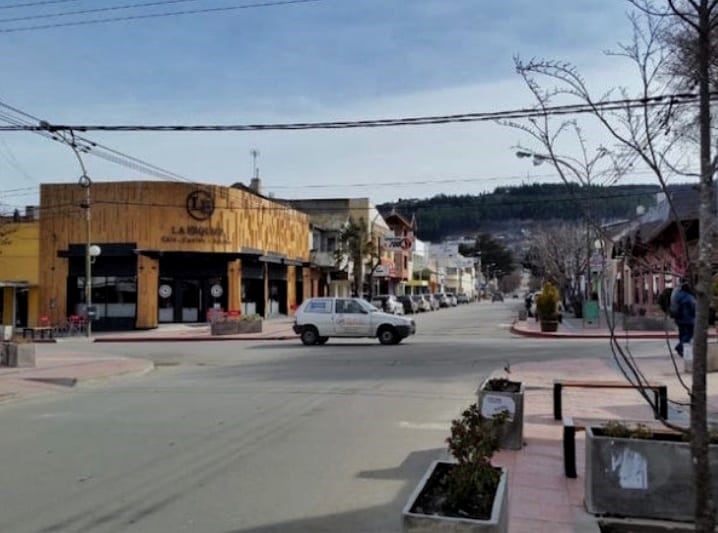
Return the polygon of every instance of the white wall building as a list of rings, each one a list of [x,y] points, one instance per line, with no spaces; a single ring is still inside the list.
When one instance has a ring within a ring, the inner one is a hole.
[[[459,254],[459,244],[473,244],[473,241],[464,241],[447,241],[430,245],[430,257],[437,263],[440,279],[440,288],[441,292],[466,293],[471,299],[477,295],[477,274],[475,266],[476,258],[465,257]]]

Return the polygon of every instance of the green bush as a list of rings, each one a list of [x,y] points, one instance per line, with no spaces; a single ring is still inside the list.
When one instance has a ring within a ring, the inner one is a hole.
[[[559,293],[557,288],[548,282],[543,285],[542,292],[536,298],[536,303],[537,313],[540,320],[557,320],[558,316]]]
[[[462,413],[461,418],[452,421],[451,435],[447,440],[449,450],[458,463],[452,470],[449,478],[447,502],[450,506],[461,509],[471,508],[478,500],[491,501],[500,478],[500,471],[491,464],[492,455],[499,449],[500,430],[509,416],[506,411],[499,413],[492,418],[485,418],[480,412],[478,404],[474,403]]]

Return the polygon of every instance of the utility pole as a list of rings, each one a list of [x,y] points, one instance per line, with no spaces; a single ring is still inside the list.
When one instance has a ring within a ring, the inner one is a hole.
[[[94,311],[92,307],[92,255],[91,250],[92,246],[91,235],[91,181],[84,171],[84,164],[83,166],[83,174],[80,178],[79,183],[80,187],[84,189],[85,193],[84,198],[80,205],[85,211],[86,232],[85,255],[85,291],[86,317],[87,321],[86,326],[86,336],[90,339],[92,332],[92,319],[94,315]]]

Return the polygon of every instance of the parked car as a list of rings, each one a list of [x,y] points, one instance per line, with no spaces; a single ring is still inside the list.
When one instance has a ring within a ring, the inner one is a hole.
[[[470,301],[468,295],[465,293],[461,293],[457,295],[457,304],[468,304]]]
[[[394,295],[377,295],[372,298],[371,303],[382,311],[387,313],[394,314],[404,314],[404,307],[402,303],[400,303]]]
[[[415,322],[408,318],[383,312],[365,300],[358,298],[310,298],[302,303],[296,311],[293,330],[301,336],[302,343],[306,345],[325,344],[330,337],[376,337],[383,344],[397,344],[417,331]]]
[[[424,297],[429,303],[430,307],[432,311],[437,310],[441,307],[439,301],[434,294],[425,294]]]
[[[491,301],[494,302],[503,302],[504,300],[502,293],[497,292],[492,294],[492,297]]]
[[[441,308],[450,307],[450,301],[446,293],[436,293],[435,296],[438,301]]]
[[[418,307],[418,303],[414,301],[410,295],[402,295],[396,297],[399,302],[403,305],[404,314],[412,314],[417,313],[419,309]]]
[[[431,311],[432,309],[430,302],[426,297],[426,295],[418,294],[412,296],[413,301],[417,304],[418,311],[423,312]]]
[[[457,299],[455,295],[452,293],[446,293],[446,296],[450,306],[455,307],[458,305]]]

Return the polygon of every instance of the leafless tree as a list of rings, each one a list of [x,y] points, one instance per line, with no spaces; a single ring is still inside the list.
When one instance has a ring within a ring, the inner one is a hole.
[[[545,225],[532,232],[532,243],[531,254],[532,260],[546,278],[556,284],[560,289],[564,304],[580,305],[581,300],[580,283],[587,270],[587,237],[586,228],[574,224],[562,223]]]
[[[706,366],[708,319],[711,291],[713,240],[715,233],[715,211],[713,179],[717,164],[712,152],[711,105],[711,68],[718,60],[711,39],[718,26],[718,0],[628,0],[637,10],[631,17],[633,32],[632,41],[621,45],[613,55],[630,60],[636,66],[640,84],[637,96],[626,88],[618,88],[597,97],[593,95],[584,79],[574,66],[568,63],[533,59],[526,62],[516,59],[516,66],[544,115],[527,123],[512,123],[538,142],[542,153],[521,152],[534,156],[534,162],[546,161],[552,164],[565,182],[589,184],[597,177],[605,183],[614,183],[638,164],[651,170],[663,191],[668,193],[667,184],[673,176],[697,178],[700,198],[698,257],[691,261],[687,254],[685,230],[667,193],[672,216],[678,228],[689,276],[696,280],[697,312],[694,343],[693,379],[688,393],[691,403],[690,440],[695,469],[696,496],[695,523],[697,531],[713,531],[715,524],[715,507],[712,496],[708,451],[706,388]],[[587,107],[613,140],[614,146],[589,150],[576,121],[556,122],[546,108],[556,100],[576,99]],[[635,384],[648,402],[653,402],[643,387],[645,378],[630,351],[621,346],[614,335],[611,340],[611,349],[627,379]],[[568,131],[573,131],[579,139],[572,146],[581,155],[571,161],[559,152]],[[678,94],[676,79],[685,87],[697,87],[698,108],[695,112],[695,100]],[[668,45],[671,34],[681,36],[685,45],[678,49],[682,57],[676,56],[676,47]],[[606,107],[603,102],[615,97],[616,92],[626,104]],[[602,161],[610,161],[613,167],[610,173],[598,168]],[[586,217],[600,229],[598,221],[592,220],[590,208],[586,206]],[[697,174],[688,170],[697,159],[700,169]],[[686,135],[686,113],[692,113],[687,129],[696,135]],[[676,57],[683,69],[676,69]]]

